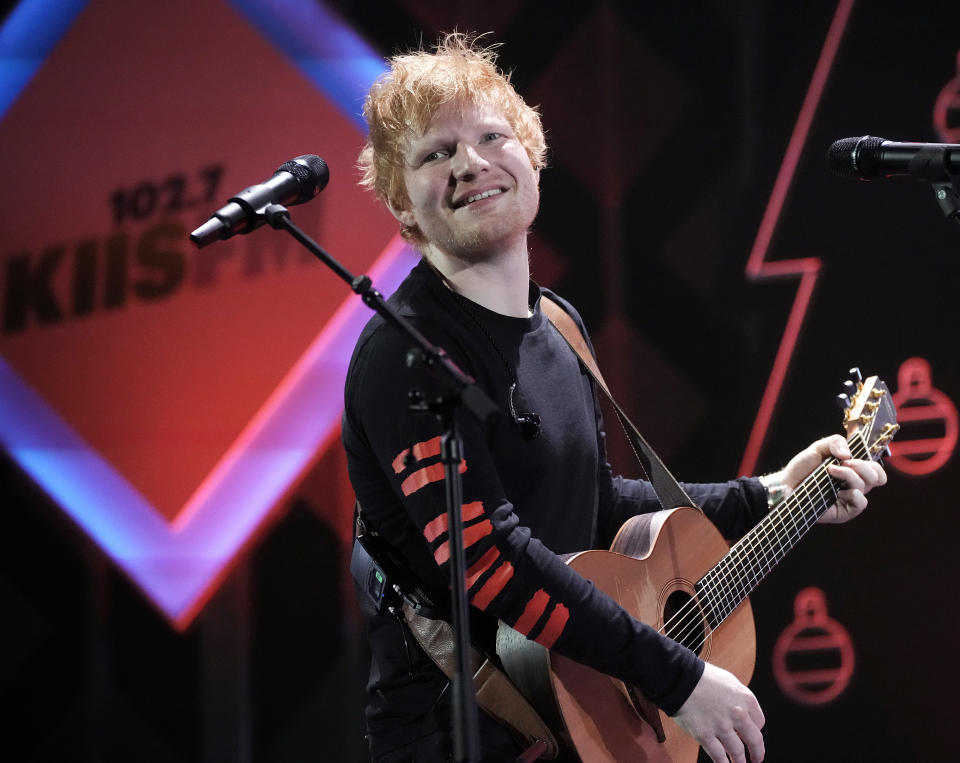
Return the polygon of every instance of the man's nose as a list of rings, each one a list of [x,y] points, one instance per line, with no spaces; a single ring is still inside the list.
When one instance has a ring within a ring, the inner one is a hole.
[[[451,170],[454,177],[458,180],[466,180],[471,178],[488,167],[488,163],[472,145],[462,143],[458,145],[451,164]]]

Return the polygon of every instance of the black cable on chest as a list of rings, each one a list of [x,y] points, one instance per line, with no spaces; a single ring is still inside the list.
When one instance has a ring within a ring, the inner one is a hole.
[[[488,340],[503,364],[511,381],[507,394],[507,402],[512,424],[517,427],[523,439],[530,442],[542,434],[542,424],[540,415],[534,412],[526,413],[517,413],[514,401],[514,394],[519,384],[517,374],[505,356],[498,343],[488,331],[479,317],[475,315],[469,304],[468,300],[456,291],[445,277],[437,269],[433,268],[452,294],[455,302]]]

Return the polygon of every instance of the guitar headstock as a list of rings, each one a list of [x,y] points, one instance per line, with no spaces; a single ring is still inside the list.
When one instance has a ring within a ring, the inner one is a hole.
[[[889,455],[888,443],[892,440],[899,428],[896,410],[890,393],[885,383],[875,375],[863,380],[858,369],[854,368],[850,371],[851,379],[844,383],[845,392],[837,397],[844,411],[844,425],[848,439],[857,432],[862,438],[870,458],[877,461],[883,455]]]

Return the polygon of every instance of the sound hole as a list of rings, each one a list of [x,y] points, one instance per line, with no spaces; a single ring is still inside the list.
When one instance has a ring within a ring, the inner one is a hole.
[[[702,650],[706,636],[706,623],[704,615],[695,599],[688,593],[679,590],[674,592],[667,598],[664,609],[664,631],[667,636],[693,651],[698,653]]]

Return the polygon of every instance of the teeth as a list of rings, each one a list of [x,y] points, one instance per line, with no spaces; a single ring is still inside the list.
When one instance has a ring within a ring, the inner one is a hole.
[[[478,194],[467,197],[463,204],[466,205],[485,198],[502,193],[502,189],[491,189]]]

